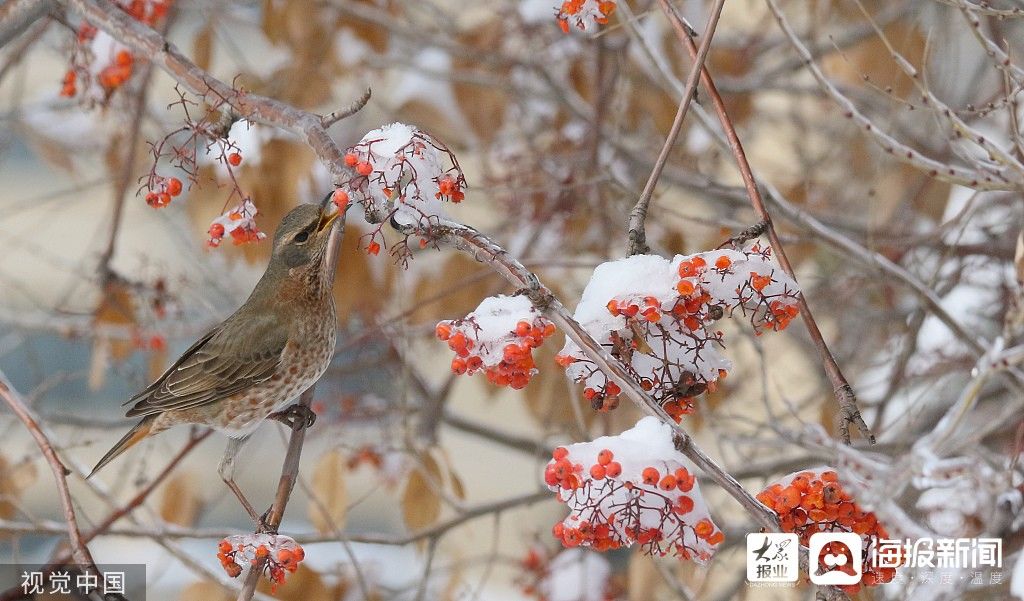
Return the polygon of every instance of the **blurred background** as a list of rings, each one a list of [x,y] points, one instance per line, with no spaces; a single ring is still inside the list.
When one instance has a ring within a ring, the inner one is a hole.
[[[896,503],[909,523],[944,536],[1004,536],[1004,570],[980,584],[899,581],[859,593],[864,599],[1006,599],[1020,539],[1018,512],[1022,390],[1013,373],[978,379],[979,359],[1014,362],[1021,326],[1018,245],[1024,182],[1021,118],[1023,4],[950,0],[778,2],[733,0],[724,8],[707,62],[756,173],[810,305],[879,442],[870,450],[855,434],[853,469],[880,482],[862,503]],[[42,17],[0,34],[0,339],[0,372],[37,415],[72,473],[69,481],[84,532],[143,490],[194,434],[182,426],[143,443],[89,482],[82,477],[131,424],[120,405],[247,297],[269,258],[270,241],[208,246],[209,223],[246,197],[259,209],[255,224],[270,235],[291,206],[321,200],[332,188],[328,172],[299,137],[269,126],[236,122],[224,137],[243,160],[229,169],[222,143],[193,134],[217,102],[190,94],[138,55],[124,81],[105,86],[100,76],[122,47],[103,32],[83,41],[81,16],[57,2]],[[707,566],[632,552],[564,552],[548,532],[566,513],[545,489],[540,475],[553,446],[623,431],[641,416],[628,402],[611,413],[595,413],[554,362],[561,334],[538,350],[539,373],[525,390],[513,391],[450,372],[451,353],[433,335],[437,320],[463,317],[488,295],[514,292],[486,266],[451,249],[414,249],[409,261],[394,258],[402,239],[387,227],[379,256],[366,251],[376,227],[351,210],[334,291],[339,311],[338,353],[315,393],[318,421],[306,440],[298,484],[281,528],[306,547],[306,561],[273,596],[283,599],[793,599],[813,596],[812,587],[751,589],[744,580],[743,534],[759,529],[732,498],[703,479],[705,497],[727,540]],[[669,130],[692,62],[656,2],[618,0],[606,24],[572,20],[563,34],[555,0],[450,1],[326,0],[214,2],[179,0],[151,23],[201,68],[236,87],[321,114],[344,108],[371,87],[367,107],[329,129],[343,149],[379,126],[399,120],[426,130],[454,151],[469,183],[465,201],[448,209],[453,218],[489,234],[537,274],[571,310],[596,265],[626,255],[626,222]],[[761,338],[742,318],[722,321],[734,370],[683,422],[703,447],[754,494],[784,474],[846,458],[815,433],[837,434],[838,407],[803,323]],[[216,472],[226,439],[214,434],[185,456],[143,504],[89,543],[97,563],[145,562],[149,601],[236,598],[215,556],[217,540],[253,527]],[[646,229],[652,252],[666,256],[712,249],[756,221],[706,91],[700,88],[656,190]],[[64,524],[50,471],[20,420],[0,412],[0,559],[41,563],[65,547]],[[259,429],[241,456],[235,478],[260,510],[271,503],[286,443],[286,429],[270,422]],[[953,406],[966,408],[941,456],[923,458],[915,446]],[[184,192],[162,209],[146,204],[147,176],[156,172],[184,180]],[[673,6],[702,32],[711,2],[683,0]],[[169,148],[195,154],[183,164]]]

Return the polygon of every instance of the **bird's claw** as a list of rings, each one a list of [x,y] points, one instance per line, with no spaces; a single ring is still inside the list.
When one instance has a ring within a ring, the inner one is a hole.
[[[267,418],[286,424],[293,430],[297,430],[311,427],[315,423],[317,416],[315,412],[307,406],[302,404],[294,404],[280,411],[270,414]]]

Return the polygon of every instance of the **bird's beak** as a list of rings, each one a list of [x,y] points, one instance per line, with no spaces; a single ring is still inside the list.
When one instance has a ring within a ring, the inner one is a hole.
[[[339,217],[340,212],[336,204],[332,202],[328,202],[326,205],[322,207],[317,228],[317,233],[322,233],[328,230],[333,222]]]

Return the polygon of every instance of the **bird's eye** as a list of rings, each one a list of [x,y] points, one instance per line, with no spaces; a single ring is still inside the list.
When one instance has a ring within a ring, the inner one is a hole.
[[[303,231],[295,236],[294,240],[299,243],[302,243],[307,241],[309,237],[309,231]]]

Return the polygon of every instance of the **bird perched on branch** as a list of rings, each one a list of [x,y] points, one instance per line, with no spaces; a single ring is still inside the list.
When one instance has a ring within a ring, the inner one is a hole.
[[[143,419],[98,461],[90,477],[129,448],[144,439],[181,423],[210,426],[227,434],[231,438],[220,469],[221,476],[255,520],[257,515],[230,476],[234,457],[246,439],[268,416],[295,427],[311,425],[316,416],[307,406],[299,404],[281,410],[318,380],[332,359],[336,338],[336,313],[326,266],[331,227],[340,213],[328,196],[321,205],[301,204],[285,215],[274,236],[272,255],[266,270],[244,305],[194,343],[163,375],[124,404],[132,404],[126,415]]]

